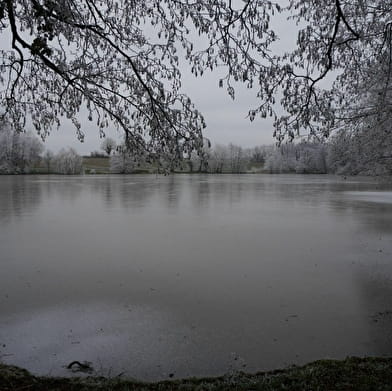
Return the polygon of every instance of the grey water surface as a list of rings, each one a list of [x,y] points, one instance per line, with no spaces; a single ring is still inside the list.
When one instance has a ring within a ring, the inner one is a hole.
[[[75,360],[91,362],[96,374],[114,376],[122,374],[144,380],[228,374],[241,370],[252,372],[277,368],[324,358],[343,358],[347,356],[392,355],[392,187],[370,178],[347,179],[325,176],[278,175],[204,175],[140,176],[0,176],[0,361],[24,367],[37,374],[71,375],[66,365]]]

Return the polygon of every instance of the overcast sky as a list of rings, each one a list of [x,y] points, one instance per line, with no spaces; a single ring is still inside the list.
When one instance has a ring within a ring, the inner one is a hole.
[[[246,117],[249,109],[257,105],[256,90],[249,90],[239,85],[236,91],[236,97],[234,101],[229,97],[225,89],[218,89],[218,75],[206,73],[201,77],[195,78],[184,71],[183,80],[184,91],[188,94],[205,117],[207,125],[204,134],[214,144],[225,144],[232,143],[248,147],[264,144],[270,144],[274,142],[272,135],[273,131],[271,119],[256,118],[253,123]],[[92,151],[99,150],[102,142],[94,122],[84,121],[81,117],[81,121],[85,134],[85,141],[81,144],[76,138],[75,131],[72,124],[62,125],[59,131],[53,130],[44,145],[55,152],[65,146],[71,146],[82,154],[88,154]],[[120,141],[123,134],[113,128],[106,131],[106,135]]]
[[[257,106],[258,100],[256,96],[257,88],[250,90],[240,84],[236,85],[236,100],[232,100],[227,93],[225,88],[219,89],[218,84],[220,74],[216,72],[210,73],[206,71],[202,77],[195,78],[190,72],[187,65],[182,71],[183,75],[182,84],[183,90],[192,100],[205,117],[207,127],[204,134],[214,144],[224,144],[233,143],[246,147],[250,147],[263,144],[274,144],[272,118],[263,119],[257,117],[252,123],[247,117],[248,110]],[[55,152],[64,147],[70,146],[76,149],[80,154],[88,154],[92,151],[99,150],[102,140],[94,123],[87,120],[87,114],[84,121],[83,114],[80,119],[85,136],[83,144],[77,140],[75,129],[71,123],[64,122],[59,130],[53,130],[46,140],[45,146]],[[284,16],[280,15],[274,18],[273,27],[280,37],[280,41],[274,48],[279,51],[292,49],[296,38],[296,28],[285,20]],[[113,138],[120,143],[124,134],[113,127],[106,130],[106,135]],[[0,48],[9,49],[8,41],[9,35],[3,33]]]
[[[183,90],[193,101],[198,109],[204,115],[207,126],[204,132],[205,137],[209,138],[213,145],[233,143],[246,147],[250,147],[263,144],[274,144],[272,118],[263,119],[257,117],[252,123],[247,116],[249,109],[254,108],[258,104],[257,93],[257,88],[248,89],[240,83],[236,84],[236,97],[234,101],[230,98],[225,88],[219,88],[218,84],[220,76],[218,72],[205,72],[202,77],[195,77],[189,72],[188,67],[184,67],[182,82]],[[46,147],[56,152],[64,146],[71,146],[82,154],[88,154],[92,151],[99,150],[102,140],[94,123],[80,118],[85,134],[85,139],[83,143],[77,140],[74,127],[71,123],[62,125],[59,131],[54,130],[45,142]],[[121,142],[123,135],[122,131],[117,131],[114,127],[106,131],[107,136]]]

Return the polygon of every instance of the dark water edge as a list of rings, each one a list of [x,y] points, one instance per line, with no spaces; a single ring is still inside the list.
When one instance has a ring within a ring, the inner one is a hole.
[[[299,367],[291,367],[286,369],[254,374],[239,372],[224,376],[213,378],[196,378],[150,383],[127,379],[95,377],[81,378],[63,378],[41,377],[34,376],[25,370],[17,367],[0,364],[0,391],[11,391],[27,389],[31,391],[99,391],[103,390],[122,391],[134,390],[145,391],[158,390],[162,391],[169,390],[173,391],[198,390],[230,390],[247,391],[251,390],[268,391],[286,390],[353,391],[388,390],[392,385],[392,358],[358,358],[353,357],[343,360],[321,360]]]

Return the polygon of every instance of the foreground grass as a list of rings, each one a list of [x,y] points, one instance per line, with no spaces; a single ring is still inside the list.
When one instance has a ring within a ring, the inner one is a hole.
[[[283,370],[253,374],[238,373],[214,378],[196,378],[181,380],[165,381],[153,383],[144,383],[131,380],[119,379],[110,379],[98,377],[78,378],[54,378],[33,376],[25,370],[16,367],[0,364],[0,391],[26,390],[33,391],[40,390],[79,391],[114,390],[118,391],[135,390],[234,390],[243,391],[247,390],[274,391],[280,390],[301,391],[370,391],[377,390],[388,391],[392,390],[392,358],[348,358],[340,361],[334,360],[323,360],[314,362],[301,367],[293,367]]]

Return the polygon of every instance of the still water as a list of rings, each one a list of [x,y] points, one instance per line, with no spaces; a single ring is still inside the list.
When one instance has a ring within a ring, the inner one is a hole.
[[[67,364],[75,360],[91,362],[97,374],[115,376],[121,373],[140,379],[151,380],[179,377],[218,375],[240,370],[251,372],[276,368],[323,358],[343,358],[349,355],[392,355],[392,186],[378,183],[370,178],[345,180],[340,177],[287,175],[152,176],[95,176],[73,177],[41,176],[0,176],[0,361],[21,366],[39,374],[68,375]]]

